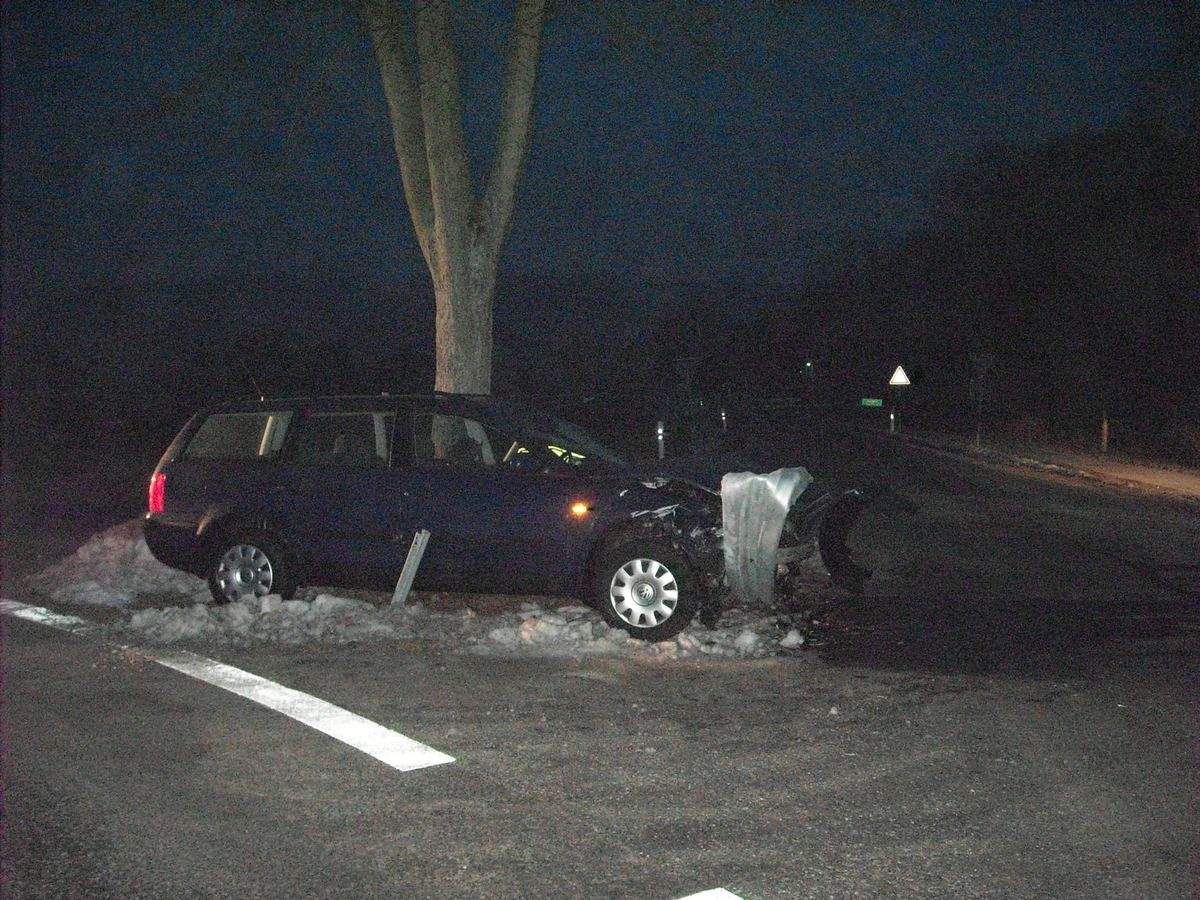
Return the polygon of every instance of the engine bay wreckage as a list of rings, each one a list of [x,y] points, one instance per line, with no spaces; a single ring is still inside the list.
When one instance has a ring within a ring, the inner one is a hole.
[[[831,586],[859,594],[872,573],[853,561],[847,538],[869,501],[861,488],[813,491],[814,479],[804,467],[790,467],[766,473],[728,472],[721,477],[718,491],[690,478],[660,474],[623,493],[625,500],[661,501],[669,496],[673,502],[633,510],[629,516],[648,532],[657,532],[693,561],[703,578],[704,597],[696,612],[703,623],[713,625],[724,609],[746,604],[791,612],[824,574]]]

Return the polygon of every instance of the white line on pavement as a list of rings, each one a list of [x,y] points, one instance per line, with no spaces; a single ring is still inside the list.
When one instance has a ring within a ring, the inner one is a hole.
[[[132,650],[164,666],[224,689],[285,715],[343,742],[399,770],[407,771],[452,762],[454,758],[339,707],[245,671],[187,652],[156,653],[143,648],[124,648]],[[0,600],[0,613],[6,613],[74,633],[89,630],[91,626],[82,619],[57,614],[52,611],[7,600]]]
[[[84,631],[92,627],[90,623],[80,618],[58,614],[46,609],[27,605],[8,600],[0,600],[0,613],[6,613],[66,631],[75,633]]]
[[[405,771],[452,762],[453,758],[371,721],[327,702],[236,668],[186,652],[147,654],[162,665],[237,694],[283,714],[354,747],[390,766]]]

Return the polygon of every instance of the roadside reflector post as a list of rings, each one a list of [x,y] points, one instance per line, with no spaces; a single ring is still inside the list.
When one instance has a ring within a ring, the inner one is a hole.
[[[414,582],[417,571],[430,537],[430,532],[425,529],[420,529],[415,534],[393,594],[392,605],[403,605],[406,601]]]
[[[660,420],[657,423],[656,433],[658,456],[661,459],[665,457],[665,429],[664,422]]]
[[[976,405],[975,451],[982,451],[982,413],[984,404],[985,380],[995,365],[996,361],[994,355],[983,353],[972,353],[970,357],[972,370],[971,388],[975,395]]]

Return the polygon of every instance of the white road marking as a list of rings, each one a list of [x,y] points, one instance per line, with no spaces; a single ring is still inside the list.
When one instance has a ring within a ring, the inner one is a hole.
[[[27,605],[8,600],[0,600],[0,612],[16,616],[73,633],[85,631],[94,626],[84,620],[76,617],[61,615],[46,609]]]
[[[162,665],[232,692],[283,714],[354,747],[390,766],[405,771],[452,762],[454,758],[339,707],[245,671],[187,652],[147,654]]]
[[[135,652],[166,667],[224,689],[281,713],[349,745],[399,770],[406,771],[452,762],[454,758],[339,707],[245,671],[185,651],[156,653],[145,648],[124,648]],[[7,600],[0,600],[0,612],[16,616],[73,633],[82,633],[94,627],[82,619]]]
[[[718,888],[705,891],[682,898],[679,900],[742,900],[738,896],[722,888]]]

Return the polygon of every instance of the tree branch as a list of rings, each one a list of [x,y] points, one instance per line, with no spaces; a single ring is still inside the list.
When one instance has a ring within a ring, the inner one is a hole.
[[[489,256],[496,257],[511,228],[516,198],[532,139],[541,45],[547,14],[547,0],[518,0],[514,14],[512,30],[505,66],[505,81],[496,149],[479,213],[479,238],[486,243]]]
[[[425,131],[416,76],[406,45],[406,29],[397,3],[392,0],[366,0],[362,7],[377,57],[392,127],[395,150],[400,167],[407,203],[422,253],[428,265],[433,266],[431,237],[434,221],[434,210],[425,140]]]
[[[452,256],[465,253],[469,245],[468,223],[474,201],[464,129],[456,49],[454,43],[448,0],[416,0],[416,40],[420,74],[420,101],[425,133],[425,147],[433,206],[434,258],[430,264],[436,281],[449,261],[436,259],[438,251]]]

